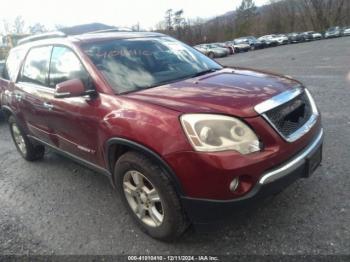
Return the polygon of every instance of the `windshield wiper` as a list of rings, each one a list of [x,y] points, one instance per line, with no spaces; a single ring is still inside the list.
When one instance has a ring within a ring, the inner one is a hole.
[[[192,75],[192,77],[196,77],[211,73],[215,72],[221,69],[213,68],[211,69],[210,69],[196,73],[197,74]]]

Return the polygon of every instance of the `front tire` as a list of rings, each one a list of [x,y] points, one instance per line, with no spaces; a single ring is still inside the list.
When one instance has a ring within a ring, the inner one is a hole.
[[[36,145],[31,142],[23,130],[17,123],[14,117],[10,116],[8,120],[11,135],[17,149],[21,156],[28,161],[34,161],[42,159],[44,156],[45,151],[45,147],[41,145]]]
[[[138,226],[146,233],[152,237],[160,240],[169,241],[173,240],[179,237],[185,232],[189,225],[189,223],[173,185],[165,172],[162,168],[140,153],[134,152],[128,152],[119,158],[115,166],[114,177],[117,188],[122,198],[124,204]]]

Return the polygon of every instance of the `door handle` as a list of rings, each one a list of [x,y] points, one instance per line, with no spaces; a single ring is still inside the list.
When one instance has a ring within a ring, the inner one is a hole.
[[[18,93],[15,93],[14,95],[16,100],[19,101],[23,100],[22,99],[22,95]]]
[[[54,107],[51,103],[44,102],[43,104],[44,108],[45,108],[51,111]]]

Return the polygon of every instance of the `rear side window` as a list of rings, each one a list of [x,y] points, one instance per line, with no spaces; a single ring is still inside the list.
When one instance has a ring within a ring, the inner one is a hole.
[[[45,46],[43,47],[39,47],[31,49],[28,54],[22,70],[20,81],[23,82],[31,83],[39,85],[47,86],[50,59],[52,47],[50,46]]]
[[[18,50],[12,50],[9,55],[6,61],[6,63],[4,69],[2,73],[3,78],[11,81],[15,82],[19,71],[20,69],[21,63],[25,55],[25,50],[21,49],[16,49]]]
[[[65,81],[75,79],[79,79],[84,82],[88,80],[89,76],[87,72],[83,66],[78,58],[72,50],[66,47],[61,46],[57,46],[53,48],[51,60],[49,82],[50,87],[54,87],[58,84]]]

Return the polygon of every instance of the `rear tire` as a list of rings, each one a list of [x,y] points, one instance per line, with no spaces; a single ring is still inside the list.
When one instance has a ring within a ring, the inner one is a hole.
[[[45,147],[41,145],[35,145],[27,136],[23,130],[17,123],[14,117],[10,116],[8,120],[11,135],[17,149],[21,156],[28,161],[34,161],[39,160],[43,158],[45,153]]]
[[[163,169],[142,154],[135,152],[128,152],[119,158],[115,166],[114,177],[117,188],[122,198],[124,204],[137,225],[141,228],[142,231],[154,238],[165,241],[171,241],[176,239],[182,235],[189,226],[189,222],[182,207],[179,199],[172,183]]]

